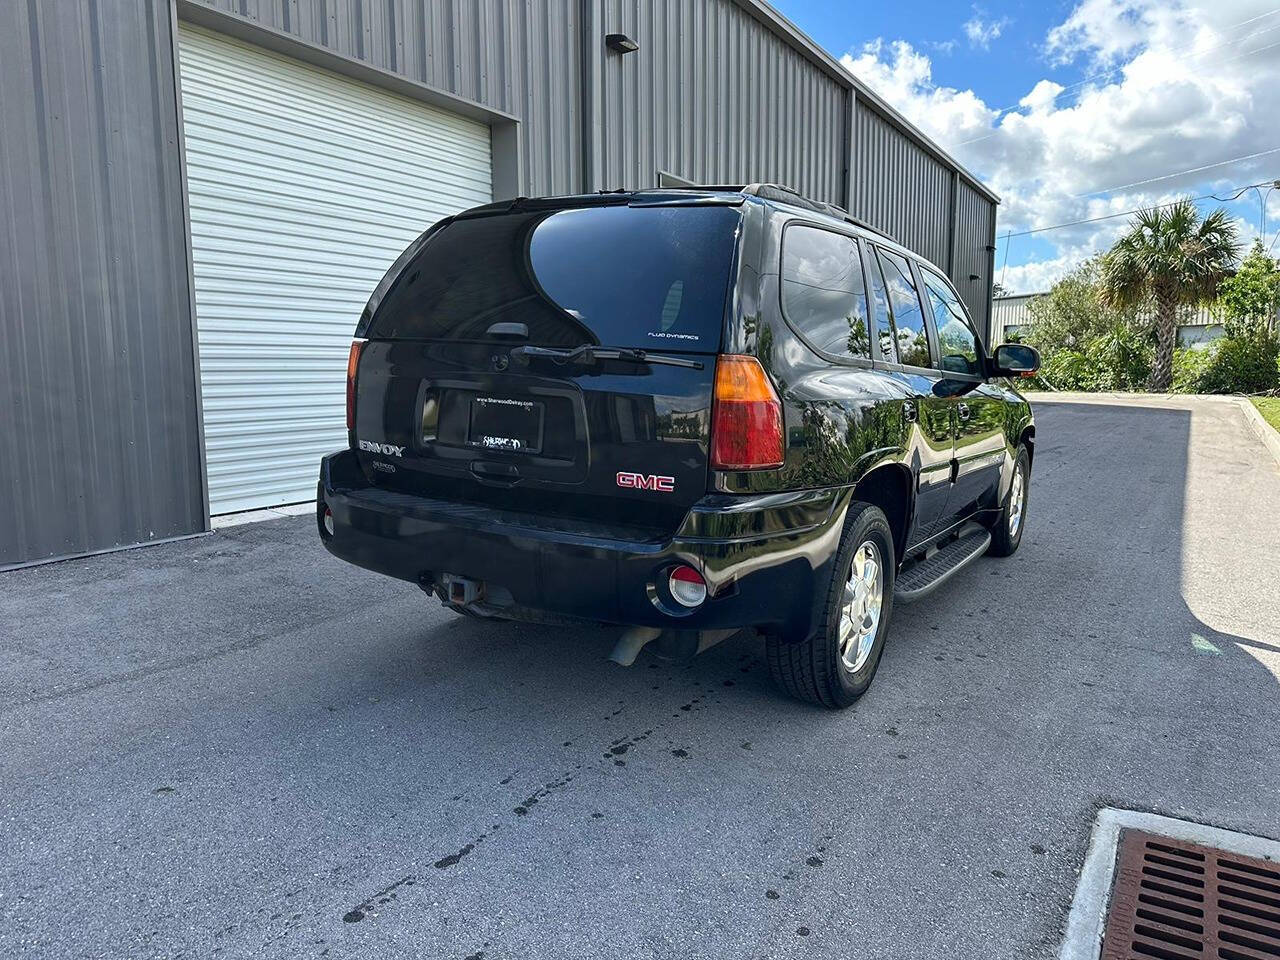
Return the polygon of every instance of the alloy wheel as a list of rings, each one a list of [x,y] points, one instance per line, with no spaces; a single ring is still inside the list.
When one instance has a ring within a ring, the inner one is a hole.
[[[873,541],[867,540],[862,543],[854,554],[844,592],[839,624],[839,651],[843,665],[850,673],[856,673],[864,667],[870,657],[879,625],[883,604],[884,573],[880,550]]]
[[[1008,525],[1010,539],[1016,538],[1019,532],[1023,518],[1025,501],[1025,479],[1023,470],[1019,467],[1015,471],[1010,492]]]

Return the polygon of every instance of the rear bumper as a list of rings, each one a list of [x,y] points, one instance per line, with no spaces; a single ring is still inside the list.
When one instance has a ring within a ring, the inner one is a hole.
[[[317,516],[323,545],[337,557],[367,569],[419,584],[436,583],[444,573],[483,582],[493,597],[529,610],[598,621],[674,629],[719,629],[757,626],[803,637],[811,630],[821,605],[848,500],[848,490],[836,489],[746,497],[710,494],[696,504],[673,537],[664,540],[620,528],[403,494],[368,484],[350,450],[322,459]],[[692,612],[673,603],[665,589],[667,571],[678,562],[698,568],[708,583],[709,599]],[[333,516],[333,533],[328,535],[321,520],[326,506]]]

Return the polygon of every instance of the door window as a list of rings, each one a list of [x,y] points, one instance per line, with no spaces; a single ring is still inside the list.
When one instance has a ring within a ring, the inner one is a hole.
[[[810,226],[792,225],[785,231],[782,251],[781,284],[782,307],[787,319],[821,352],[839,357],[870,359],[867,307],[862,270],[855,241],[851,237]]]
[[[884,362],[894,364],[898,363],[898,353],[891,320],[887,291],[879,264],[873,255],[868,260],[868,286],[873,315],[873,321],[879,352],[879,359]]]
[[[935,321],[941,357],[940,366],[944,371],[980,376],[982,372],[980,357],[980,342],[958,298],[943,280],[926,270],[922,271],[928,300]]]
[[[921,301],[907,259],[883,249],[877,249],[882,266],[892,308],[892,317],[899,362],[907,366],[931,367],[931,360]]]

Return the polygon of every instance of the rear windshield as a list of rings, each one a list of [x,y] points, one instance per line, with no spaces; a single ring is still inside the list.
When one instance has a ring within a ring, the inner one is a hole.
[[[366,333],[369,338],[474,341],[517,338],[527,343],[551,346],[597,345],[712,352],[718,350],[740,214],[735,206],[696,207],[605,207],[499,215],[457,220],[430,237],[399,274],[377,306]]]

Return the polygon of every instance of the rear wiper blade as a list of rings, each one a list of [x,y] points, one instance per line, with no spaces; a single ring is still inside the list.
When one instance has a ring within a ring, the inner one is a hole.
[[[642,349],[621,347],[602,347],[585,344],[569,350],[561,350],[530,345],[524,345],[513,348],[510,353],[512,359],[526,362],[532,358],[544,358],[559,364],[581,363],[586,364],[609,359],[658,365],[666,365],[699,370],[704,368],[703,362],[657,354],[652,354]]]

